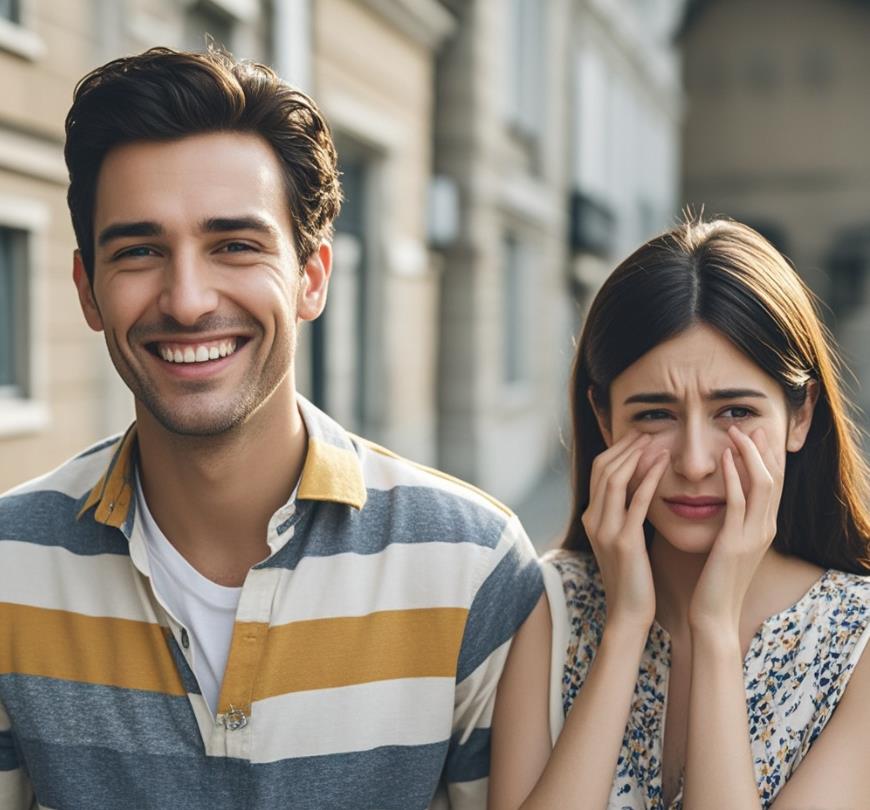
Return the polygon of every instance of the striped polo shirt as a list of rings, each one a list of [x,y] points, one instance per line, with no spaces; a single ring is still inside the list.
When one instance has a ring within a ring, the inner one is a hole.
[[[41,807],[62,810],[289,808],[295,809],[485,808],[491,720],[496,687],[512,637],[543,591],[535,552],[516,517],[482,492],[437,472],[418,466],[350,434],[300,397],[309,443],[296,498],[274,513],[268,527],[269,557],[251,569],[243,586],[216,716],[211,714],[195,679],[188,631],[156,600],[140,520],[135,511],[136,430],[100,443],[46,475],[0,497],[0,809]]]

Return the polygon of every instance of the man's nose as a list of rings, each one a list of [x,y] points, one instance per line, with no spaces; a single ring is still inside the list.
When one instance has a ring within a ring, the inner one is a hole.
[[[162,313],[171,317],[180,324],[187,326],[193,326],[204,316],[216,310],[219,302],[219,295],[215,287],[206,261],[190,252],[177,254],[165,268],[163,286],[160,294],[159,307]]]
[[[716,472],[719,454],[724,450],[724,444],[720,450],[721,441],[717,441],[717,437],[711,431],[700,425],[689,425],[682,433],[678,445],[673,452],[673,465],[674,471],[686,479],[693,482],[700,481]]]

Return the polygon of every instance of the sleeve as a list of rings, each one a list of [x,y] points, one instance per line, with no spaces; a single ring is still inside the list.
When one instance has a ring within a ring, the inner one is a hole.
[[[543,592],[543,579],[536,552],[517,518],[511,515],[494,548],[490,550],[468,614],[458,661],[453,725],[445,769],[449,807],[453,810],[476,810],[486,806],[490,753],[490,728],[498,682],[508,654],[513,636],[531,612]]]
[[[0,807],[4,810],[27,810],[34,806],[34,798],[32,789],[15,745],[12,733],[10,718],[0,702]]]

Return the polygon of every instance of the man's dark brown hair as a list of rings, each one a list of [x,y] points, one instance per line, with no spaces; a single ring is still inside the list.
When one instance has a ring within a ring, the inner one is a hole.
[[[331,237],[332,222],[340,209],[341,198],[336,153],[327,123],[310,97],[286,84],[268,67],[248,61],[236,62],[229,54],[212,48],[206,53],[179,52],[166,48],[153,48],[139,55],[117,59],[89,73],[78,83],[66,122],[65,158],[70,175],[68,202],[77,241],[86,272],[93,283],[94,263],[94,216],[97,179],[104,158],[112,148],[129,142],[170,140],[207,132],[240,132],[260,135],[272,146],[283,168],[297,254],[301,266],[313,254],[322,239]]]

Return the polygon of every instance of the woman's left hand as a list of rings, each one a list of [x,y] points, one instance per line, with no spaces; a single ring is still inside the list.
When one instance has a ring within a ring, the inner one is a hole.
[[[715,632],[730,628],[737,633],[744,598],[757,568],[776,535],[776,521],[783,481],[783,462],[772,450],[762,429],[758,429],[748,436],[735,427],[730,427],[729,434],[748,474],[748,492],[744,494],[731,447],[724,451],[722,465],[725,485],[726,509],[723,526],[713,545],[692,596],[688,615],[689,625],[694,629],[706,628]]]

